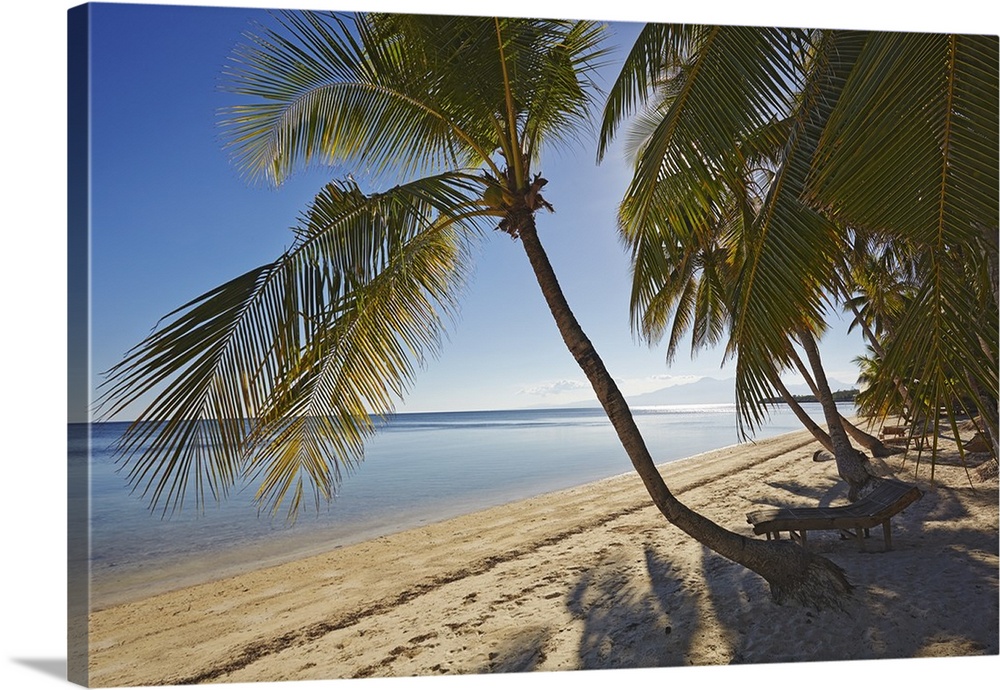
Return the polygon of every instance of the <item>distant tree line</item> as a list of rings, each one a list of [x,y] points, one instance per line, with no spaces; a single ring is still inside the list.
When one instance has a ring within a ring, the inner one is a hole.
[[[832,395],[834,402],[838,403],[843,402],[854,402],[856,397],[860,391],[856,388],[834,391]],[[815,395],[810,394],[808,395],[797,395],[791,396],[797,403],[815,403],[820,402]],[[787,402],[781,397],[773,397],[765,400],[766,404],[779,404]]]

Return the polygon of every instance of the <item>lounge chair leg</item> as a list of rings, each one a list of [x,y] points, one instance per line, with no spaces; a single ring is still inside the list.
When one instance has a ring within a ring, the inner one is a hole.
[[[890,519],[885,519],[882,524],[885,546],[885,550],[889,552],[892,548],[891,535]]]

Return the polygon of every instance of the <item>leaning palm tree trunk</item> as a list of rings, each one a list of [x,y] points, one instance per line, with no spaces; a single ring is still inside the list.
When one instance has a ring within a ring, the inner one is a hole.
[[[656,467],[621,392],[569,307],[550,263],[538,237],[533,218],[526,218],[520,225],[520,238],[539,285],[565,343],[590,382],[632,463],[657,508],[671,523],[715,552],[752,570],[768,580],[773,598],[780,603],[788,599],[819,608],[842,605],[842,597],[851,592],[852,587],[839,566],[790,542],[756,540],[728,531],[681,503],[667,487]]]
[[[874,457],[883,458],[902,453],[903,449],[886,446],[882,441],[854,425],[851,421],[841,416],[841,419],[846,432],[857,442],[862,446],[870,451]]]
[[[839,475],[849,484],[849,500],[855,501],[867,492],[876,478],[870,469],[867,457],[851,445],[828,383],[816,343],[811,333],[805,328],[798,330],[799,340],[805,351],[811,367],[815,374],[815,382],[817,389],[817,397],[822,405],[832,443]]]
[[[879,439],[858,428],[847,419],[838,413],[844,428],[848,435],[862,446],[870,451],[874,457],[887,457],[902,452],[884,445]],[[814,379],[799,356],[790,348],[789,353],[804,379],[807,385],[815,397],[820,401],[821,393]],[[826,448],[832,452],[832,447]]]
[[[821,445],[830,453],[834,452],[833,444],[829,434],[818,425],[801,406],[780,379],[780,377],[776,375],[772,381],[773,384],[788,406],[799,420]]]

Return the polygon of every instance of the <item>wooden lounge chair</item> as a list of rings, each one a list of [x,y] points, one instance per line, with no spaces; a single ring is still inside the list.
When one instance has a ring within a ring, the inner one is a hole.
[[[808,530],[840,530],[843,534],[857,538],[861,551],[865,549],[864,538],[869,534],[869,528],[882,524],[886,552],[892,549],[890,523],[891,518],[924,495],[919,488],[891,479],[882,479],[872,492],[853,504],[835,507],[796,508],[792,507],[761,509],[747,514],[747,522],[752,524],[754,534],[766,534],[768,539],[779,539],[781,531],[788,531],[791,538],[802,546],[806,547],[806,535]]]
[[[907,437],[907,426],[883,426],[879,436],[879,440],[902,439]]]

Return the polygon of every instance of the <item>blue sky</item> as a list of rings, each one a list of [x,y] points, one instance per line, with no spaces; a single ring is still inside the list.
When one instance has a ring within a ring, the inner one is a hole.
[[[93,9],[92,60],[92,382],[98,386],[105,372],[152,329],[161,316],[207,290],[275,257],[291,241],[290,229],[322,183],[348,170],[318,170],[298,174],[278,189],[252,185],[240,178],[221,147],[216,112],[233,100],[218,88],[228,55],[253,22],[273,22],[265,11],[241,8],[98,5]],[[461,313],[439,358],[426,364],[400,411],[510,408],[565,403],[593,397],[588,385],[559,338],[519,244],[498,232],[484,244],[474,277],[462,301]],[[723,366],[721,351],[705,351],[692,358],[685,352],[667,368],[662,346],[649,348],[632,336],[628,312],[629,277],[627,256],[615,235],[615,208],[628,179],[626,162],[618,149],[597,165],[593,138],[584,138],[571,150],[545,151],[540,169],[549,182],[545,194],[557,212],[538,217],[539,230],[573,309],[627,396],[702,376],[729,377],[732,365]],[[821,345],[829,376],[850,383],[857,377],[851,359],[862,351],[861,338],[836,321]],[[626,50],[640,25],[621,21],[612,25],[612,42]],[[614,60],[605,72],[609,84],[617,66]]]

